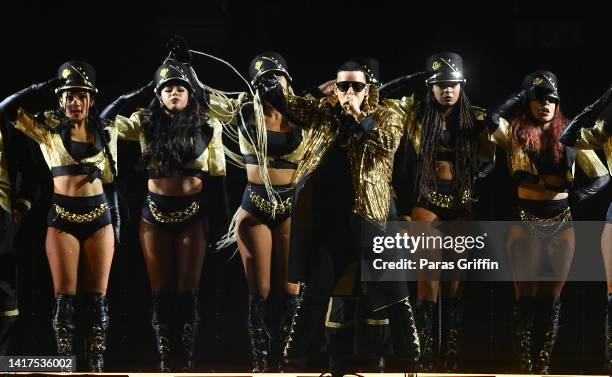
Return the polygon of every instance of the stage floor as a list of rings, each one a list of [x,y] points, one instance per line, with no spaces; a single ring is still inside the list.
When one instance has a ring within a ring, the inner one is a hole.
[[[212,373],[96,373],[52,373],[48,372],[42,373],[26,373],[20,372],[18,373],[7,373],[7,375],[42,376],[103,376],[126,377],[168,377],[172,376],[189,377],[287,377],[318,377],[322,374],[314,373]],[[542,375],[532,374],[500,374],[492,373],[488,374],[440,373],[360,373],[357,375],[352,374],[346,376],[379,377],[536,377]],[[547,377],[571,377],[575,376],[586,377],[608,377],[608,375],[600,374],[579,375],[573,374],[552,374]],[[330,377],[329,372],[324,377]]]

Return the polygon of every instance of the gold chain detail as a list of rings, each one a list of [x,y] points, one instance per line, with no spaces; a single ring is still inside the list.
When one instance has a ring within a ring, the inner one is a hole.
[[[164,212],[158,208],[156,203],[151,199],[150,195],[148,195],[147,198],[149,209],[156,221],[163,223],[179,223],[184,221],[190,218],[197,213],[200,207],[198,201],[194,201],[185,209],[181,211],[169,212]]]
[[[82,214],[78,214],[70,212],[64,208],[54,203],[54,208],[56,213],[62,218],[68,221],[76,223],[86,223],[91,222],[95,220],[101,216],[108,208],[108,203],[102,203],[94,209],[87,213]]]
[[[567,221],[571,219],[571,212],[569,207],[558,214],[550,218],[541,218],[530,213],[519,207],[520,219],[527,223],[530,232],[533,236],[540,237],[548,237],[557,233]]]
[[[249,187],[249,197],[253,204],[261,211],[269,215],[273,213],[277,214],[281,214],[286,212],[290,210],[292,205],[291,201],[291,197],[289,197],[285,200],[277,204],[276,211],[274,208],[274,204],[269,201],[265,199],[255,192]]]
[[[427,190],[424,195],[427,200],[431,203],[441,208],[451,208],[454,204],[455,200],[455,196],[451,194],[443,194],[436,191],[431,190]],[[461,204],[467,204],[471,198],[471,190],[464,190],[461,196]]]

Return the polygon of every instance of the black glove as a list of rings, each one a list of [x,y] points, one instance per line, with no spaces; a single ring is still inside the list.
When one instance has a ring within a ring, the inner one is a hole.
[[[488,128],[489,132],[493,132],[499,127],[500,117],[507,117],[515,110],[521,105],[526,103],[528,94],[527,90],[522,90],[512,94],[503,102],[499,105],[492,111],[487,114],[485,118],[485,126]]]
[[[103,109],[103,110],[100,114],[100,118],[105,119],[111,120],[115,118],[118,113],[131,101],[136,98],[145,95],[152,95],[156,83],[152,80],[144,86],[137,89],[128,93],[122,95],[109,105]]]
[[[571,206],[582,202],[590,198],[605,188],[605,186],[609,183],[610,179],[610,174],[606,174],[595,178],[587,185],[577,190],[573,190],[570,194],[569,201]]]
[[[58,86],[63,80],[57,78],[53,78],[44,82],[33,84],[25,88],[18,92],[11,95],[3,100],[0,104],[0,120],[4,116],[8,116],[12,119],[17,109],[23,101],[29,98],[43,94],[45,91],[49,91]]]
[[[192,55],[189,49],[186,41],[183,37],[178,35],[173,35],[170,39],[167,44],[167,48],[170,50],[169,57],[180,62],[188,64],[192,61]]]
[[[431,72],[423,71],[400,77],[385,83],[378,90],[380,98],[388,98],[395,92],[399,90],[408,86],[413,79],[423,78]]]
[[[260,76],[254,83],[254,87],[259,93],[262,99],[263,99],[273,106],[276,110],[284,114],[286,111],[285,101],[285,97],[282,86],[280,84],[277,78],[273,73],[270,73],[265,75]]]

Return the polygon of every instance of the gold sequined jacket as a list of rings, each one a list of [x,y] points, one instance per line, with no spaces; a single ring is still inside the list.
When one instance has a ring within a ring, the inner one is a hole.
[[[374,127],[359,140],[354,135],[348,139],[346,147],[351,171],[355,200],[353,211],[365,219],[383,228],[388,219],[390,200],[390,185],[394,153],[397,149],[402,132],[401,118],[394,110],[378,105],[378,92],[372,86],[367,101],[363,102],[358,122],[370,116],[376,123]],[[317,167],[326,153],[338,140],[340,119],[335,108],[339,103],[336,96],[319,99],[308,97],[300,97],[288,94],[286,98],[288,115],[303,125],[311,125],[310,133],[305,142],[305,152],[294,177],[295,184],[311,174]]]
[[[499,127],[490,134],[490,140],[500,147],[506,152],[510,173],[512,175],[525,173],[534,179],[534,183],[546,187],[551,186],[538,171],[536,164],[529,155],[520,145],[514,136],[513,129],[510,123],[505,118],[500,118]],[[575,162],[568,166],[565,176],[566,188],[573,182],[574,173],[576,163],[580,167],[589,178],[596,178],[608,174],[607,169],[597,156],[593,150],[582,150],[580,149],[576,151]],[[566,147],[566,151],[571,150],[570,147]]]
[[[63,168],[76,166],[80,165],[98,171],[103,184],[111,183],[113,179],[110,162],[102,149],[96,154],[77,161],[72,157],[64,143],[61,132],[53,132],[54,128],[60,125],[61,121],[57,117],[53,111],[46,111],[39,117],[35,117],[30,115],[20,108],[17,113],[17,118],[15,124],[15,128],[21,131],[30,138],[39,144],[43,156],[50,170],[57,168]],[[109,147],[114,161],[117,161],[117,129],[112,121],[106,124],[104,130],[109,133],[110,137]],[[94,144],[101,145],[101,141],[96,134]],[[43,125],[39,124],[40,121]]]
[[[211,116],[208,120],[209,124],[213,129],[213,134],[207,147],[192,161],[183,166],[184,169],[205,172],[212,176],[224,176],[226,172],[226,165],[222,140],[222,126],[219,120]],[[133,113],[129,118],[117,114],[114,122],[116,126],[116,130],[118,139],[135,141],[139,142],[141,149],[143,153],[148,150],[149,146],[145,138],[141,123],[144,110],[140,110]],[[158,162],[154,161],[149,161],[147,169],[153,170],[158,169]]]

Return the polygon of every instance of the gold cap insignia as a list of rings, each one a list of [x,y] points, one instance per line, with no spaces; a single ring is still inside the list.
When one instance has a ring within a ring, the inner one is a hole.
[[[536,77],[533,81],[532,85],[535,87],[536,86],[538,86],[542,84],[544,80],[540,77]]]
[[[62,71],[62,76],[65,80],[71,73],[70,69],[66,68]]]
[[[432,69],[436,71],[441,67],[441,63],[437,61],[434,61],[432,65]]]
[[[166,68],[161,69],[159,75],[163,78],[165,78],[169,70],[170,69],[166,67]]]
[[[256,71],[260,71],[261,67],[263,63],[263,62],[264,61],[260,60],[255,63],[255,67]]]

